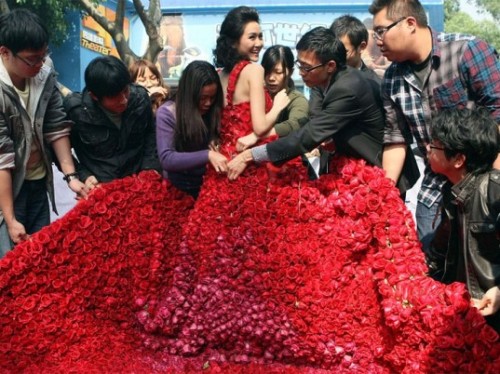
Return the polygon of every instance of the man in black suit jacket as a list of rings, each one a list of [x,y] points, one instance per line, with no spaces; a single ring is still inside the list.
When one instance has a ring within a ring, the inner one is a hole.
[[[338,39],[342,42],[347,51],[346,61],[346,65],[350,66],[363,72],[368,79],[374,90],[377,103],[380,107],[383,107],[381,92],[381,80],[377,73],[366,66],[362,59],[362,55],[368,45],[369,37],[368,31],[365,25],[357,18],[350,15],[344,15],[335,19],[331,24],[330,28]],[[403,170],[397,185],[402,193],[412,187],[418,179],[420,174],[411,145],[412,141],[411,136],[408,136],[408,145]],[[311,113],[321,109],[323,98],[322,90],[317,87],[312,87],[310,93],[309,105]],[[328,159],[327,151],[322,150],[322,160]],[[322,165],[322,172],[325,165]],[[380,166],[377,162],[375,165]]]
[[[323,27],[317,27],[305,34],[297,44],[298,57],[296,65],[305,84],[309,87],[318,87],[322,98],[321,107],[311,113],[310,119],[300,130],[278,140],[243,152],[230,162],[228,176],[231,180],[237,178],[245,168],[248,162],[270,161],[274,163],[280,163],[310,151],[325,141],[333,139],[338,153],[367,160],[370,164],[381,166],[381,160],[383,132],[385,126],[383,108],[377,103],[375,89],[364,74],[357,70],[346,66],[346,51],[344,46],[331,30]]]

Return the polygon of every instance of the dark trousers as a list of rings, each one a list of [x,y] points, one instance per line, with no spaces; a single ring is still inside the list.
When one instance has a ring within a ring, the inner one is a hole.
[[[20,192],[14,203],[14,207],[16,219],[24,225],[27,233],[32,234],[38,231],[45,226],[50,225],[50,211],[45,178],[40,180],[28,181],[24,182]]]
[[[14,201],[14,211],[16,220],[24,225],[27,234],[33,234],[49,224],[50,224],[50,215],[49,204],[46,185],[46,178],[39,180],[29,181],[25,180],[19,194]],[[5,221],[3,221],[0,228],[3,233],[0,237],[0,259],[9,250],[13,248],[13,244],[7,234]]]

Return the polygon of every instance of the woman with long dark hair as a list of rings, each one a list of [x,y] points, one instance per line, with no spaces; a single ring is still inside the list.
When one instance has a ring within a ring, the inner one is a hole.
[[[210,163],[217,172],[225,172],[227,168],[227,158],[217,151],[219,138],[221,114],[223,104],[222,89],[218,74],[212,65],[204,61],[194,61],[186,67],[180,79],[175,101],[169,100],[157,110],[157,142],[158,154],[164,176],[175,186],[196,198],[199,192],[206,169],[206,164]]]

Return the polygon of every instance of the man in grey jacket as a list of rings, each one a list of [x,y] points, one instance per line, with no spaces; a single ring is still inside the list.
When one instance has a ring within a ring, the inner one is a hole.
[[[82,197],[86,196],[87,187],[79,181],[73,162],[69,138],[71,122],[67,121],[62,105],[62,98],[57,90],[55,74],[44,62],[49,53],[48,46],[48,32],[38,16],[24,9],[17,9],[0,16],[0,184],[0,258],[16,244],[26,240],[29,236],[50,223],[48,192],[54,207],[53,179],[49,146],[53,150],[70,189]]]

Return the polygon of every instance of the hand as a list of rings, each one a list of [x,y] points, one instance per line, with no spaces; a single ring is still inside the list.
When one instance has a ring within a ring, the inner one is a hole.
[[[220,144],[217,142],[212,140],[209,145],[209,150],[216,152],[219,152],[220,150]]]
[[[226,173],[228,169],[228,161],[226,157],[220,153],[212,150],[209,150],[209,161],[216,171],[218,173],[222,173],[222,172]]]
[[[500,289],[498,286],[494,286],[486,292],[481,300],[473,299],[474,306],[478,308],[480,312],[483,316],[487,316],[495,314],[499,310],[500,306]]]
[[[76,198],[77,200],[81,198],[86,198],[89,191],[89,188],[83,183],[80,180],[76,179],[72,179],[68,184],[69,188],[74,192],[75,192],[77,196]]]
[[[168,96],[168,91],[165,87],[159,86],[155,86],[147,88],[149,96],[151,97],[155,96],[159,96],[164,97],[164,98]]]
[[[14,244],[17,244],[25,240],[29,239],[30,235],[26,233],[26,230],[23,224],[18,221],[14,218],[11,223],[7,226],[9,234],[10,237]]]
[[[246,168],[247,164],[253,160],[252,154],[250,150],[246,150],[238,155],[234,158],[228,163],[228,176],[229,180],[236,180],[243,172]]]
[[[258,141],[259,140],[256,134],[252,132],[252,133],[240,138],[237,140],[236,149],[237,152],[241,152],[255,145]]]
[[[309,152],[304,154],[306,158],[318,157],[322,156],[321,155],[319,148],[315,148]]]
[[[87,178],[85,181],[85,186],[87,187],[88,191],[90,191],[100,185],[96,177],[92,175],[88,177]]]
[[[287,107],[290,102],[290,100],[287,94],[286,93],[286,89],[283,89],[280,91],[274,96],[273,101],[273,109],[278,110],[276,111],[280,112],[285,108]]]

